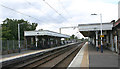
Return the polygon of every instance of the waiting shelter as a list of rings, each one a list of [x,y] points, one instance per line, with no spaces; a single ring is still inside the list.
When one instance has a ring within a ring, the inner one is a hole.
[[[103,45],[104,48],[108,48],[112,50],[113,51],[114,51],[114,47],[115,48],[113,44],[113,33],[112,32],[113,22],[110,22],[106,23],[102,23],[102,36],[99,36],[101,35],[101,23],[95,23],[83,24],[79,24],[78,26],[79,32],[83,34],[84,37],[89,37],[89,42],[97,47],[101,45],[101,37],[102,37]]]
[[[48,48],[57,46],[61,45],[61,38],[70,38],[70,36],[68,35],[62,34],[55,32],[47,30],[41,30],[37,31],[24,31],[24,37],[26,45],[27,48],[34,49],[34,48],[37,49]]]

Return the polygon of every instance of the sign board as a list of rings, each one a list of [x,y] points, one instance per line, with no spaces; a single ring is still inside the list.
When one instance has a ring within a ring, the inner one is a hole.
[[[104,37],[104,35],[100,35],[100,37]]]
[[[79,24],[78,27],[79,31],[100,31],[101,29],[101,23],[93,23],[91,24]],[[108,23],[102,23],[102,30],[112,30],[113,25],[114,24],[110,22]]]

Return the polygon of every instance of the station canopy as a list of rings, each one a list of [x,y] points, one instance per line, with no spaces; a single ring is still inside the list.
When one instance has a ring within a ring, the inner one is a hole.
[[[64,38],[70,38],[70,36],[68,35],[55,32],[47,30],[41,30],[39,31],[24,31],[24,36],[46,36],[44,35],[57,37]]]
[[[95,33],[95,31],[100,31],[101,29],[101,23],[91,23],[87,24],[80,24],[79,23],[78,28],[81,34],[82,32],[83,36],[88,37],[93,36]],[[112,30],[113,24],[112,22],[107,22],[109,23],[102,23],[102,30]]]

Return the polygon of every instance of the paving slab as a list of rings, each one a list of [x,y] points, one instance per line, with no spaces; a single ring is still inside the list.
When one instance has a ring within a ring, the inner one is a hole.
[[[103,49],[103,53],[102,54],[100,50],[98,51],[95,50],[97,49],[93,46],[91,45],[87,45],[90,47],[88,47],[89,53],[89,67],[93,68],[91,67],[95,68],[96,67],[103,68],[101,67],[108,68],[118,68],[119,64],[118,66],[119,62],[118,59],[119,61],[119,56],[115,53],[107,49]]]
[[[99,51],[97,51],[95,46],[90,45],[86,42],[75,57],[68,67],[68,69],[120,69],[120,55],[116,54],[117,53],[110,51],[112,50],[104,49],[103,48],[103,52],[102,54],[99,48]]]

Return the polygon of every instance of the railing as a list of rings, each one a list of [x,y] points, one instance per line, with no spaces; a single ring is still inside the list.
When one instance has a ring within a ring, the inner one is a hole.
[[[2,44],[1,49],[2,47],[2,52],[3,54],[7,54],[11,53],[18,52],[19,47],[18,44],[18,40],[2,40]],[[21,50],[25,50],[26,49],[25,45],[24,40],[21,40],[20,43],[21,46]]]

